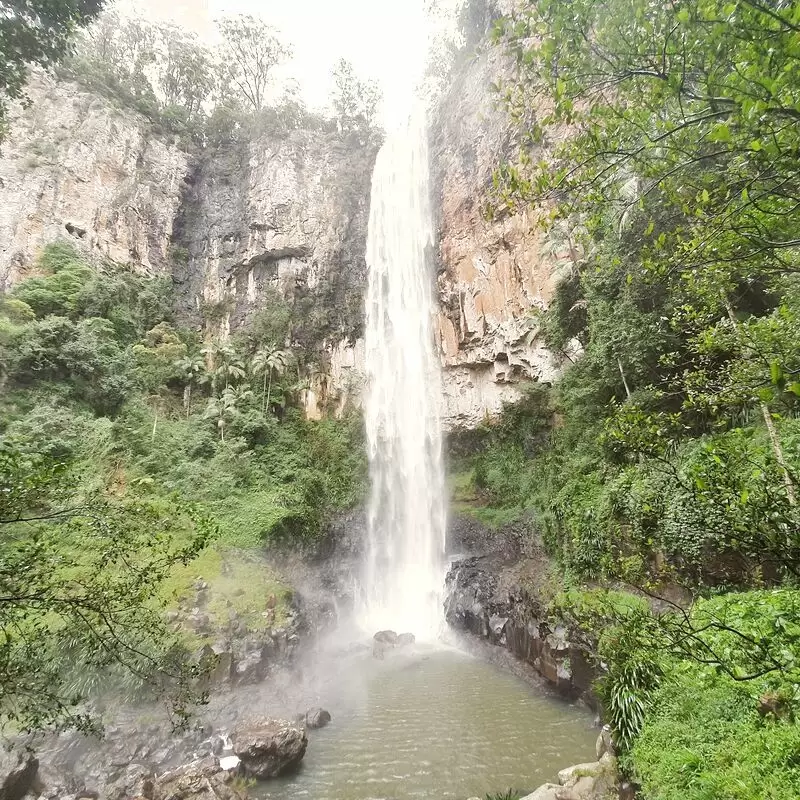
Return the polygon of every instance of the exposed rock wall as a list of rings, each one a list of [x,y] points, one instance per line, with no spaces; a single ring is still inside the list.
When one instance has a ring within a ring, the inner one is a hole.
[[[323,370],[305,396],[308,416],[321,416],[323,404],[339,412],[357,395],[363,364],[363,297],[366,281],[365,248],[371,174],[377,146],[318,127],[291,131],[267,130],[249,141],[189,153],[171,136],[155,133],[151,123],[135,111],[123,109],[75,84],[37,71],[28,88],[31,105],[14,107],[9,135],[0,150],[0,292],[34,271],[37,254],[46,244],[64,238],[93,256],[106,257],[150,274],[171,275],[177,291],[178,307],[186,321],[206,324],[206,333],[226,336],[279,296],[293,307],[292,342],[318,354]]]
[[[452,628],[470,633],[506,649],[531,666],[562,694],[573,699],[581,698],[591,706],[596,707],[592,684],[596,676],[592,658],[593,647],[584,634],[552,616],[539,594],[547,582],[548,560],[536,542],[528,538],[529,532],[519,533],[513,525],[492,533],[470,518],[457,517],[452,524],[455,534],[453,543],[464,555],[453,560],[446,577],[445,618]]]
[[[353,375],[363,366],[363,294],[366,283],[365,247],[371,173],[377,147],[320,130],[298,130],[285,135],[266,133],[249,142],[204,153],[188,180],[174,234],[181,247],[182,264],[176,266],[175,277],[186,313],[213,308],[223,334],[240,326],[273,297],[280,296],[294,305],[293,340],[307,347],[321,346],[326,353],[325,375],[307,393],[307,414],[319,417],[322,400],[340,410],[352,394]]]
[[[35,72],[28,90],[31,103],[26,109],[17,104],[12,110],[9,136],[0,147],[0,290],[8,288],[28,273],[41,247],[59,238],[71,239],[79,247],[122,263],[132,263],[151,274],[168,272],[171,230],[181,201],[181,187],[188,170],[189,156],[168,139],[153,136],[145,119],[134,113],[117,109],[108,101],[90,93],[73,83],[58,81],[42,72]]]
[[[438,209],[438,282],[441,307],[437,327],[445,373],[445,422],[449,428],[474,427],[520,395],[520,380],[553,381],[560,365],[540,339],[535,311],[545,309],[554,289],[554,260],[544,251],[542,229],[535,212],[524,212],[488,220],[485,214],[494,169],[513,153],[514,129],[504,109],[500,108],[492,84],[509,74],[510,65],[499,48],[488,48],[465,60],[435,112],[432,129],[434,184]]]

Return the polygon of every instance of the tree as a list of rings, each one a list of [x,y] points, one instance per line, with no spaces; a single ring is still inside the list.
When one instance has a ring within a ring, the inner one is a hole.
[[[212,385],[215,390],[218,386],[221,379],[225,388],[229,387],[232,381],[240,380],[246,376],[246,369],[244,363],[230,343],[226,342],[221,344],[217,343],[208,346],[201,351],[208,361],[209,371],[212,376]]]
[[[670,347],[650,348],[650,399],[658,397],[658,409],[631,410],[627,421],[638,419],[639,433],[658,429],[658,421],[679,412],[670,428],[699,433],[734,426],[743,413],[755,408],[763,419],[788,500],[795,503],[795,481],[776,427],[782,411],[792,408],[797,361],[790,339],[765,341],[756,334],[766,315],[774,315],[800,266],[800,241],[795,233],[800,215],[800,102],[793,88],[800,75],[796,42],[800,21],[792,3],[765,4],[754,0],[688,0],[679,4],[653,4],[645,0],[582,0],[568,4],[549,0],[524,3],[499,29],[517,63],[517,77],[503,89],[510,109],[523,130],[520,164],[501,167],[496,176],[496,212],[532,201],[550,210],[553,220],[579,219],[586,232],[579,245],[591,256],[585,270],[650,284],[651,307],[672,331]],[[589,301],[587,319],[596,353],[604,319],[613,358],[631,403],[628,356],[637,350],[636,315],[620,315]],[[621,244],[612,254],[607,247],[613,224]],[[643,441],[628,424],[626,439]]]
[[[24,99],[24,88],[27,78],[29,65],[51,66],[59,61],[69,52],[76,30],[90,23],[102,8],[103,0],[4,0],[0,17],[0,130],[0,140],[7,133],[8,100]]]
[[[223,71],[221,92],[225,93],[232,86],[239,98],[249,110],[259,112],[265,107],[274,67],[290,55],[290,51],[280,40],[275,29],[259,18],[247,15],[224,17],[217,23],[223,39],[220,56]]]
[[[381,97],[380,92],[375,82],[360,79],[355,73],[351,63],[342,57],[337,63],[332,73],[334,85],[331,102],[339,129],[343,132],[368,132],[375,127],[377,110]]]
[[[215,419],[217,427],[220,433],[220,439],[224,443],[224,432],[228,422],[238,414],[237,404],[239,400],[236,390],[227,385],[220,396],[211,397],[208,402],[204,417],[208,419]]]
[[[214,87],[216,79],[215,70],[210,51],[202,45],[195,34],[186,31],[177,26],[170,25],[159,28],[160,42],[158,65],[158,85],[164,98],[164,104],[166,108],[174,107],[184,110],[189,120],[202,113],[204,101],[208,99]]]
[[[180,372],[182,379],[185,383],[184,403],[186,410],[186,416],[189,417],[191,413],[192,390],[194,385],[201,385],[208,380],[205,361],[199,354],[194,356],[187,356],[175,362],[175,366]]]
[[[184,716],[195,669],[175,660],[175,651],[164,621],[161,583],[175,565],[189,563],[208,542],[214,527],[177,500],[169,516],[155,504],[133,495],[116,502],[100,496],[76,497],[68,468],[63,464],[0,442],[0,720],[22,730],[77,728],[85,732],[97,732],[100,723],[86,704],[91,697],[77,688],[89,673],[131,678],[171,699],[173,709]]]
[[[97,19],[78,40],[75,56],[69,63],[77,77],[90,78],[90,85],[104,91],[110,91],[128,101],[146,101],[151,111],[158,106],[152,79],[157,72],[160,46],[159,28],[145,19],[135,19],[124,17],[111,8],[102,12]]]
[[[251,361],[251,370],[255,376],[263,375],[262,400],[261,410],[263,414],[269,405],[271,392],[274,371],[281,375],[290,363],[291,354],[287,351],[279,349],[273,344],[259,349],[254,355]]]

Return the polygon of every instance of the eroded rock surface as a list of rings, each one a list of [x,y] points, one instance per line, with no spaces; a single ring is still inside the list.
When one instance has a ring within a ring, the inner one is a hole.
[[[237,773],[223,770],[218,759],[213,756],[178,768],[167,773],[152,781],[146,782],[143,788],[145,800],[247,800],[248,794],[236,781]]]
[[[182,187],[189,170],[189,157],[167,137],[154,136],[149,123],[136,112],[119,110],[105,100],[68,81],[60,81],[37,70],[28,88],[30,107],[12,106],[9,134],[0,150],[0,291],[28,275],[42,246],[61,238],[70,241],[82,250],[130,264],[149,274],[169,273],[172,226],[180,208]]]
[[[269,719],[244,725],[234,731],[231,737],[234,753],[240,759],[242,768],[246,775],[261,780],[272,778],[291,772],[297,768],[305,754],[308,742],[304,728],[287,721]]]
[[[493,533],[486,529],[483,537],[473,534],[472,541],[476,549],[453,562],[446,577],[445,612],[446,621],[455,629],[465,631],[505,648],[530,665],[561,693],[572,698],[583,697],[592,704],[591,686],[594,676],[588,644],[580,638],[579,633],[551,617],[541,602],[529,589],[542,583],[547,567],[547,561],[540,549],[534,545],[520,551],[514,529],[510,527]]]
[[[556,258],[547,247],[539,217],[532,210],[486,218],[493,171],[513,154],[515,131],[505,110],[500,107],[491,85],[509,74],[510,64],[499,48],[485,48],[476,57],[466,60],[440,104],[432,123],[434,183],[439,213],[438,228],[439,296],[438,337],[444,366],[444,399],[445,425],[450,428],[473,428],[521,395],[518,382],[529,379],[551,382],[559,375],[560,361],[549,352],[541,338],[535,312],[547,307],[557,280]]]
[[[310,729],[319,729],[328,725],[331,721],[331,714],[326,710],[318,707],[314,707],[306,712],[304,719],[306,727]]]

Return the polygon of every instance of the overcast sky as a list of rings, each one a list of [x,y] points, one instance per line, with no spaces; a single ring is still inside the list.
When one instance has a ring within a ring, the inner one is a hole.
[[[205,38],[213,35],[212,20],[226,14],[246,13],[261,16],[282,32],[283,38],[294,47],[294,59],[288,70],[300,82],[307,104],[319,106],[325,104],[331,86],[330,71],[340,56],[349,59],[362,77],[370,77],[378,80],[384,95],[384,119],[387,127],[393,127],[404,119],[410,107],[412,92],[424,67],[428,44],[429,24],[424,10],[425,0],[121,0],[125,8],[137,7],[150,17],[175,21],[192,28]]]

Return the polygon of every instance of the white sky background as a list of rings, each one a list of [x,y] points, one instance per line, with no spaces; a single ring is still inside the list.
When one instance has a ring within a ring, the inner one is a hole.
[[[260,16],[280,31],[283,40],[293,47],[294,57],[279,77],[293,77],[299,82],[305,102],[312,107],[323,107],[327,102],[332,83],[330,73],[337,60],[342,57],[350,60],[359,77],[376,79],[384,96],[382,112],[384,124],[391,129],[402,123],[410,112],[414,87],[419,83],[425,66],[432,26],[425,10],[426,0],[119,0],[120,10],[130,11],[161,21],[172,21],[191,28],[206,39],[214,40],[213,20],[227,14],[249,14]],[[458,0],[446,0],[452,5]]]

